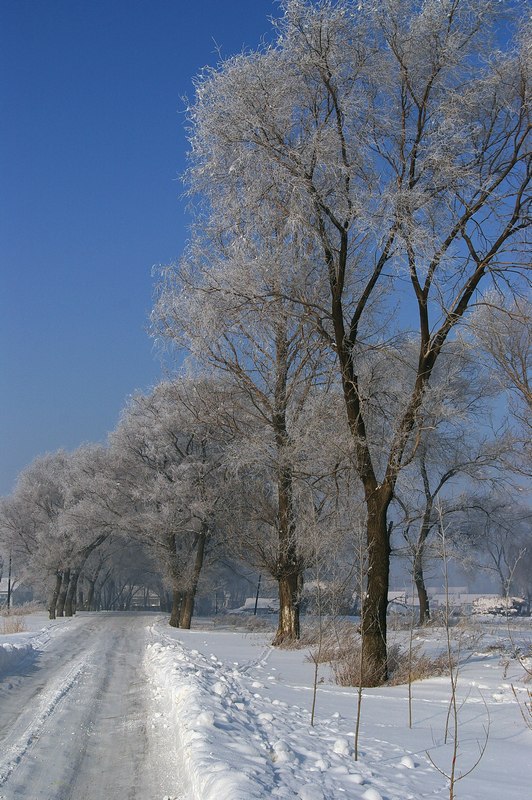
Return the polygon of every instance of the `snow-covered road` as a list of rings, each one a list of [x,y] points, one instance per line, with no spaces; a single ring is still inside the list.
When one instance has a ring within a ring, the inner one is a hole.
[[[0,682],[0,799],[51,800],[121,798],[129,800],[159,800],[167,794],[177,797],[176,753],[172,748],[164,712],[146,679],[144,663],[151,618],[139,615],[107,614],[88,616],[62,628],[59,634],[42,643],[35,658],[27,657],[15,675]]]
[[[453,756],[452,732],[445,740],[450,694],[448,674],[417,681],[412,688],[412,728],[408,723],[408,686],[402,685],[363,690],[359,758],[353,752],[357,689],[334,685],[329,664],[320,664],[315,724],[311,725],[314,666],[308,650],[271,648],[271,630],[251,632],[220,621],[198,619],[192,631],[171,629],[162,615],[83,614],[49,623],[43,615],[25,620],[23,632],[0,636],[0,800],[330,800],[442,800],[449,797],[449,769]],[[486,621],[455,628],[461,656],[457,687],[458,713],[457,797],[461,800],[529,800],[531,782],[530,747],[532,740],[529,673],[532,668],[532,622],[525,618],[513,627]],[[436,627],[416,633],[415,642],[431,654],[446,646],[446,632]],[[407,631],[392,634],[404,647]],[[478,763],[479,747],[486,745],[485,756]]]

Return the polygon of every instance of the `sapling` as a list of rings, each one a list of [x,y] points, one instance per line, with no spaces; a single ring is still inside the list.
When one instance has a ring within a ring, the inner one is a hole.
[[[360,599],[360,630],[363,631],[365,602],[363,602],[368,564],[366,549],[362,530],[358,529],[357,546],[358,584],[357,588]],[[355,727],[354,750],[354,759],[358,761],[359,749],[359,740],[361,724],[361,717],[363,693],[364,653],[365,638],[361,636],[359,651],[358,678],[356,723]]]
[[[319,575],[317,571],[317,579],[316,598],[318,618],[318,639],[316,647],[311,653],[311,657],[314,665],[313,682],[313,690],[311,714],[311,726],[314,726],[319,670],[319,665],[321,661],[323,641],[323,619],[322,598],[321,585]]]
[[[459,704],[457,693],[461,638],[460,640],[456,660],[453,654],[450,627],[450,606],[449,597],[448,554],[446,538],[446,527],[443,521],[443,514],[440,507],[438,511],[439,521],[439,529],[444,577],[445,599],[445,625],[447,654],[450,679],[450,699],[445,728],[444,742],[446,745],[450,729],[452,737],[451,761],[449,770],[447,771],[436,764],[429,752],[426,753],[429,760],[436,770],[449,781],[449,800],[454,800],[456,783],[471,774],[479,764],[486,750],[489,738],[490,724],[490,718],[488,706],[481,694],[487,717],[487,724],[484,728],[485,737],[483,741],[478,743],[479,755],[472,765],[464,772],[459,771],[458,765],[460,734],[460,719],[459,712],[463,704]]]
[[[526,548],[522,548],[516,555],[514,561],[509,570],[508,577],[505,583],[506,617],[507,630],[514,654],[520,665],[525,672],[527,681],[532,680],[532,668],[528,666],[526,659],[522,657],[519,647],[515,644],[509,621],[513,598],[510,595],[510,589],[513,581],[514,575],[519,563],[524,557],[526,553]],[[532,730],[532,691],[527,687],[527,697],[524,701],[519,697],[514,683],[511,683],[511,689],[518,706],[521,715],[526,726]],[[507,664],[505,664],[505,677],[510,663],[508,658]]]
[[[414,624],[414,611],[412,607],[410,618],[409,636],[408,655],[408,711],[409,727],[411,730],[413,722],[412,701],[412,662],[413,646]],[[412,595],[413,597],[414,585],[414,581],[412,581]]]
[[[326,651],[327,647],[336,654],[340,654],[346,650],[346,644],[342,639],[346,637],[346,625],[338,625],[339,617],[339,609],[351,586],[355,567],[349,564],[343,556],[343,526],[342,515],[337,508],[321,526],[315,505],[311,504],[311,517],[306,521],[307,533],[307,543],[312,547],[315,582],[315,611],[317,615],[317,641],[309,656],[314,665],[313,684],[313,696],[310,725],[314,725],[316,703],[319,680],[319,664],[328,659]],[[325,615],[327,615],[327,624],[328,636],[325,626]],[[323,524],[329,526],[325,532]],[[336,552],[335,547],[341,548]]]

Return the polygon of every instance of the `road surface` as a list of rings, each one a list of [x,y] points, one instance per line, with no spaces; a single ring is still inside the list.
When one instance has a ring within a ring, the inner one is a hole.
[[[153,615],[106,613],[89,615],[78,624],[65,627],[58,636],[52,637],[34,661],[27,660],[19,674],[0,679],[0,800],[148,800],[181,799],[177,749],[169,720],[145,674],[143,663]]]

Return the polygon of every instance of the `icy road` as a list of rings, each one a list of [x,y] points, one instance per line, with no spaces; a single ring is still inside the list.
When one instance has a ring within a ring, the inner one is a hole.
[[[91,800],[115,799],[130,800],[161,800],[166,794],[176,797],[176,786],[180,785],[177,762],[163,708],[150,686],[143,667],[151,617],[139,615],[107,614],[84,618],[83,624],[70,626],[43,644],[35,661],[28,657],[15,676],[0,681],[0,800]]]

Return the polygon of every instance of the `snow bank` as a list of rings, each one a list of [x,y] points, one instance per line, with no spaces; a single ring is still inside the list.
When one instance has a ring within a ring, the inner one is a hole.
[[[353,761],[354,732],[339,733],[336,719],[329,719],[311,728],[309,710],[266,695],[268,689],[248,675],[249,665],[225,665],[213,655],[208,656],[193,649],[187,650],[181,641],[151,643],[147,650],[146,666],[151,681],[169,709],[179,742],[184,767],[193,796],[206,800],[261,800],[266,797],[307,800],[339,800],[346,797],[376,800],[406,797],[393,790],[393,783],[361,761]],[[404,769],[399,760],[406,752],[401,748],[391,755],[397,769]]]
[[[26,658],[34,654],[34,649],[31,641],[25,641],[18,643],[0,642],[0,676],[5,673],[16,672],[21,662]]]
[[[24,617],[24,626],[25,630],[21,632],[7,634],[0,634],[0,678],[5,674],[12,674],[17,672],[22,662],[26,659],[34,657],[37,649],[42,643],[45,629],[41,626],[45,618],[36,615],[28,622]]]
[[[265,748],[253,740],[253,730],[245,711],[250,699],[242,697],[231,676],[222,675],[216,665],[192,650],[189,656],[179,644],[165,645],[157,643],[148,646],[148,663],[155,686],[165,694],[171,706],[183,753],[184,764],[194,795],[206,800],[230,797],[234,800],[253,800],[265,797],[264,788],[271,785],[272,775]]]
[[[38,653],[52,638],[62,634],[74,625],[82,624],[84,619],[79,617],[63,618],[53,621],[48,621],[46,613],[35,613],[24,617],[24,627],[27,629],[22,632],[7,634],[0,634],[0,680],[4,674],[15,674],[24,660],[35,658]]]

